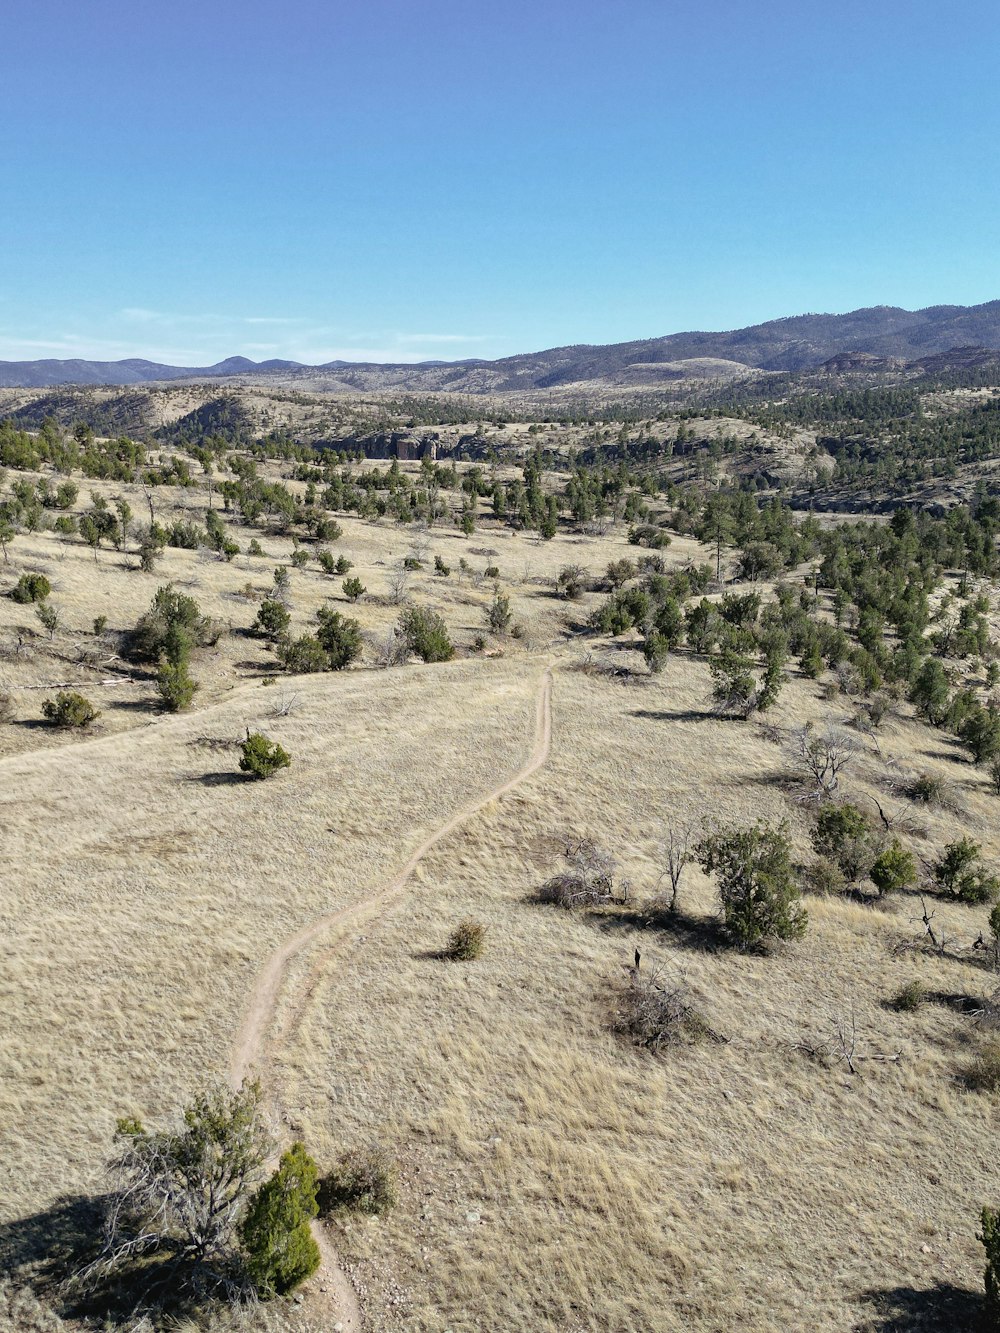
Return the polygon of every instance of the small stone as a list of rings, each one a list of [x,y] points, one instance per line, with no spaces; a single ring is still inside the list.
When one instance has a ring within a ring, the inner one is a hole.
[[[339,1321],[333,1325],[333,1333],[343,1333],[344,1327],[343,1322]]]
[[[466,1215],[466,1219],[468,1223],[478,1223],[480,1220],[480,1213],[476,1211],[469,1211]]]
[[[921,1245],[921,1252],[925,1254],[930,1254],[931,1250],[930,1246],[925,1243]]]

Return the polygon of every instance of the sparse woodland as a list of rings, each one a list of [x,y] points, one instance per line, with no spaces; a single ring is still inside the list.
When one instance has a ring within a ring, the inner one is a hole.
[[[1000,1328],[1000,1168],[988,1137],[1000,1100],[1000,513],[993,385],[847,383],[821,391],[783,375],[781,395],[739,385],[661,399],[453,401],[441,398],[219,395],[151,425],[151,396],[65,394],[44,416],[24,390],[0,430],[0,840],[4,861],[4,1079],[0,1087],[0,1328],[335,1328],[348,1284],[367,1330],[856,1330]],[[422,459],[365,458],[358,441],[377,428],[425,437]]]

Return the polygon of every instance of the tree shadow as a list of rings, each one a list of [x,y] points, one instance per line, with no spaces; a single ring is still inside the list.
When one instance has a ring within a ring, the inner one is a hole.
[[[633,717],[656,721],[682,721],[701,722],[717,720],[716,715],[709,712],[690,710],[665,710],[637,709],[630,712]]]
[[[857,1326],[859,1333],[982,1333],[989,1329],[983,1298],[979,1293],[949,1283],[937,1282],[931,1288],[921,1289],[907,1286],[867,1290],[862,1297],[863,1302],[872,1308],[872,1316]]]
[[[955,761],[972,763],[961,740],[943,734],[934,736],[939,743],[939,749],[921,749],[917,753],[926,758],[934,760]]]
[[[589,911],[584,919],[604,932],[655,932],[675,947],[692,951],[714,953],[730,949],[730,942],[720,918],[713,916],[695,916],[676,909],[673,913],[666,908],[600,908]]]
[[[92,1256],[100,1240],[104,1205],[103,1197],[68,1195],[59,1199],[47,1209],[0,1225],[0,1270],[14,1277],[40,1295],[51,1294],[70,1275]]]
[[[153,714],[162,712],[154,700],[147,698],[129,700],[123,699],[111,700],[108,704],[108,710],[128,712],[146,712]]]
[[[85,1321],[85,1327],[120,1326],[123,1320],[132,1326],[140,1312],[151,1313],[158,1328],[162,1317],[173,1328],[179,1319],[204,1314],[215,1303],[210,1295],[188,1290],[183,1281],[184,1271],[171,1255],[149,1255],[133,1266],[85,1288],[70,1281],[100,1254],[108,1196],[67,1195],[42,1211],[0,1225],[0,1272],[17,1286],[28,1291],[61,1318]]]

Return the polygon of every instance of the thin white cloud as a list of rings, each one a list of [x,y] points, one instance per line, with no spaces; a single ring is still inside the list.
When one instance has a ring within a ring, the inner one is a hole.
[[[141,307],[126,307],[119,312],[121,317],[130,321],[146,323],[160,321],[169,318],[161,312]]]
[[[221,358],[193,351],[190,347],[165,346],[145,343],[138,347],[131,341],[111,340],[73,334],[61,334],[51,339],[34,339],[0,333],[0,358],[11,360],[60,359],[103,360],[141,359],[173,365],[202,365]]]
[[[413,333],[397,335],[400,343],[436,343],[441,344],[486,342],[490,340],[491,335],[438,334],[434,333]]]
[[[166,328],[188,326],[202,327],[208,325],[216,325],[222,327],[237,325],[240,321],[228,315],[222,315],[217,312],[174,312],[160,311],[143,307],[125,307],[117,312],[116,318],[139,323],[156,324]]]
[[[297,345],[284,354],[289,359],[297,360],[308,365],[316,365],[337,360],[368,363],[373,362],[397,364],[414,364],[427,359],[424,355],[411,350],[401,349],[398,345],[366,347],[354,346],[332,346],[328,345],[306,346]]]
[[[74,358],[99,360],[144,359],[179,366],[208,366],[231,356],[243,354],[256,359],[277,358],[315,365],[331,361],[408,364],[443,356],[474,355],[477,345],[491,341],[489,336],[441,332],[403,332],[393,329],[348,330],[302,317],[165,312],[142,306],[124,307],[94,323],[92,332],[60,331],[45,339],[37,336],[38,328],[23,330],[36,336],[19,336],[9,325],[0,331],[0,359]],[[255,329],[260,340],[246,341]]]
[[[71,351],[75,353],[79,351],[79,344],[69,341],[16,338],[11,338],[0,336],[0,349],[11,356],[22,349],[58,352]]]

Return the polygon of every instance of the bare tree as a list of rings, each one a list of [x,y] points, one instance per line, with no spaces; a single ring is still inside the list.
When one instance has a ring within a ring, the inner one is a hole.
[[[855,1012],[853,1007],[848,1018],[836,1017],[832,1020],[829,1035],[825,1038],[809,1039],[793,1044],[793,1049],[800,1050],[812,1058],[833,1064],[844,1063],[852,1075],[858,1073],[857,1065],[864,1060],[876,1062],[898,1062],[902,1053],[900,1049],[891,1054],[859,1050],[859,1037]]]
[[[410,554],[424,564],[428,558],[431,542],[430,532],[425,526],[415,526],[411,534]]]
[[[813,786],[812,796],[820,799],[831,796],[838,789],[840,773],[855,760],[862,748],[855,738],[832,728],[817,734],[808,722],[794,734],[792,745],[795,760]]]
[[[393,605],[400,605],[406,600],[409,581],[409,572],[401,562],[394,567],[390,576],[389,591],[389,598]]]
[[[670,886],[670,894],[666,909],[672,913],[676,910],[680,883],[686,867],[694,858],[694,849],[699,836],[698,826],[692,821],[686,820],[667,825],[662,838],[659,851],[660,861],[663,868],[657,882],[657,889],[666,879]]]
[[[924,927],[925,937],[930,939],[932,945],[940,952],[944,952],[945,938],[943,934],[939,937],[933,926],[933,921],[936,915],[936,910],[929,909],[923,894],[920,895],[921,913],[920,920]]]
[[[299,697],[298,693],[289,694],[282,693],[271,708],[269,715],[273,718],[281,718],[289,716],[295,711],[298,703]]]
[[[119,1121],[116,1137],[116,1155],[110,1164],[115,1181],[107,1198],[102,1251],[76,1278],[85,1289],[93,1289],[115,1273],[155,1254],[158,1262],[148,1271],[149,1283],[160,1282],[176,1290],[220,1291],[229,1296],[244,1294],[247,1285],[238,1256],[238,1228],[254,1187],[261,1181],[271,1144],[262,1116],[260,1084],[244,1083],[237,1093],[219,1089],[200,1094],[184,1112],[184,1127],[174,1132],[148,1133],[136,1119]]]
[[[372,660],[376,666],[384,669],[404,664],[409,659],[410,649],[404,637],[393,627],[381,633],[369,633],[365,639],[371,652]]]

